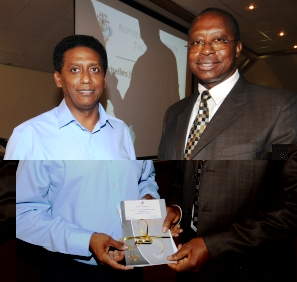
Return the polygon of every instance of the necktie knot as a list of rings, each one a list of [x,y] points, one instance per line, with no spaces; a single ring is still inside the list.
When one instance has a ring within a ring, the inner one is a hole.
[[[201,95],[201,100],[205,101],[209,99],[210,97],[211,99],[211,96],[209,92],[210,91],[203,91]]]

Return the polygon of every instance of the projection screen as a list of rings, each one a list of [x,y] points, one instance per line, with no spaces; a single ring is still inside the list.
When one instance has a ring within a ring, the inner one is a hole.
[[[158,147],[160,141],[164,116],[167,108],[190,93],[191,77],[187,67],[187,51],[185,47],[187,43],[187,35],[153,18],[146,14],[139,11],[124,3],[114,0],[75,0],[75,34],[83,34],[92,35],[98,39],[106,48],[108,56],[107,86],[100,102],[109,114],[122,120],[129,126],[136,152],[137,158],[153,158],[157,155]]]

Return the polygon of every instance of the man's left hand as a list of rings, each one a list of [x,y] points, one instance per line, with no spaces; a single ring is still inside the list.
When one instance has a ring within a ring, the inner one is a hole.
[[[177,261],[176,263],[168,264],[169,267],[177,271],[177,272],[190,271],[196,272],[200,270],[210,259],[210,255],[203,239],[201,238],[195,238],[183,245],[178,245],[178,252],[167,258],[168,260],[173,261]]]
[[[147,194],[141,199],[146,200],[147,200],[156,199],[149,194]]]
[[[178,237],[179,235],[183,230],[181,229],[179,224],[177,224],[180,219],[181,215],[180,210],[177,206],[167,206],[166,209],[167,214],[165,219],[163,223],[162,229],[163,233],[165,233],[170,229],[173,237]]]

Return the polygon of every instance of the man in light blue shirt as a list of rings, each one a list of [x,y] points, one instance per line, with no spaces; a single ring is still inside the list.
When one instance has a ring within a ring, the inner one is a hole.
[[[62,281],[89,281],[86,271],[82,280],[77,279],[76,267],[80,265],[89,265],[91,271],[97,269],[101,275],[106,275],[105,268],[99,265],[106,264],[116,269],[125,270],[130,268],[118,263],[118,259],[123,259],[122,251],[128,247],[119,241],[122,235],[121,221],[119,211],[120,201],[129,200],[159,198],[158,187],[155,181],[155,174],[151,161],[121,160],[123,161],[20,161],[17,172],[16,185],[17,189],[16,198],[16,237],[31,244],[42,246],[49,251],[67,254],[70,259],[74,257],[79,259],[74,261],[74,269],[67,273],[67,280],[62,273],[50,273],[51,269],[46,275],[48,280],[55,275]],[[114,269],[107,279],[117,279],[112,275],[125,275],[126,271],[119,273]]]
[[[9,139],[4,159],[25,160],[88,160],[99,159],[103,160],[118,159],[135,159],[135,152],[128,127],[121,120],[107,115],[99,101],[106,84],[107,58],[106,50],[100,42],[92,36],[82,35],[74,35],[65,38],[56,46],[53,57],[55,70],[54,77],[57,86],[63,89],[64,98],[59,106],[25,122],[15,128],[12,135]]]

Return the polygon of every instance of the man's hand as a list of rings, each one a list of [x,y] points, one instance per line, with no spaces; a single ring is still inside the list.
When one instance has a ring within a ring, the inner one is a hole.
[[[147,194],[141,199],[146,200],[147,200],[156,199],[149,194]]]
[[[204,241],[202,238],[195,238],[183,245],[178,245],[178,252],[177,252],[171,256],[167,257],[168,260],[173,261],[178,261],[174,264],[168,264],[168,266],[178,272],[189,271],[197,272],[210,260],[210,256]]]
[[[181,217],[180,210],[177,206],[167,206],[166,208],[167,214],[163,224],[162,230],[165,234],[169,228],[173,237],[178,237],[181,232],[183,231],[180,227],[180,225],[176,225],[180,218]]]
[[[102,233],[93,233],[90,240],[90,249],[94,255],[95,255],[101,264],[106,264],[116,269],[125,270],[133,269],[133,267],[130,267],[119,264],[118,261],[120,261],[124,259],[124,251],[128,249],[128,246],[121,242],[115,241],[114,239],[107,235]]]

